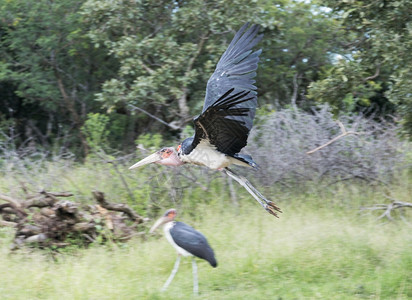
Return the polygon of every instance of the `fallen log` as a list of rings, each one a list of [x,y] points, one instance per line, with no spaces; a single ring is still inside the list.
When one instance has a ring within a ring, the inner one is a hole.
[[[62,197],[69,197],[74,194],[63,192],[53,192],[41,191],[35,195],[31,195],[24,200],[17,199],[0,193],[0,198],[8,202],[0,205],[0,216],[4,219],[0,221],[0,226],[14,227],[16,231],[12,249],[16,249],[25,246],[56,249],[70,245],[85,246],[95,242],[116,241],[125,241],[136,235],[138,225],[146,220],[125,204],[108,202],[102,192],[94,191],[93,195],[98,204],[83,206],[72,201],[58,199]],[[125,223],[127,219],[133,220],[133,224]]]
[[[20,201],[9,196],[2,194],[0,194],[0,199],[1,199],[8,202],[14,207],[21,208],[21,204]]]
[[[20,234],[26,236],[32,236],[40,234],[42,232],[42,228],[41,228],[38,226],[33,225],[29,224],[25,224],[19,231]]]
[[[82,222],[80,223],[76,223],[73,227],[73,231],[80,232],[86,232],[94,228],[95,226],[95,224],[90,223],[86,222]]]
[[[39,207],[39,208],[52,206],[55,202],[57,202],[55,198],[47,197],[45,197],[42,195],[38,197],[36,197],[26,201],[24,205],[25,205],[26,208],[35,207]]]
[[[27,216],[27,214],[23,209],[21,204],[19,200],[13,198],[3,194],[0,194],[0,199],[1,199],[8,202],[8,206],[21,218]]]
[[[47,240],[47,235],[42,233],[35,235],[33,235],[29,237],[24,240],[24,243],[30,244],[31,243],[41,243]]]
[[[17,227],[17,223],[16,222],[12,222],[3,220],[0,220],[0,226],[11,227]]]

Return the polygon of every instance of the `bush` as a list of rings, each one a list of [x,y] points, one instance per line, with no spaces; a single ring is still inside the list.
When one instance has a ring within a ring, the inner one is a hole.
[[[260,172],[255,173],[258,180],[265,185],[270,186],[277,184],[289,186],[296,185],[301,185],[309,182],[318,185],[322,183],[328,185],[339,181],[354,180],[361,180],[369,183],[386,182],[400,169],[407,167],[406,154],[410,151],[409,144],[399,139],[398,134],[399,127],[393,123],[383,121],[378,122],[365,118],[361,115],[344,115],[339,118],[347,130],[358,132],[358,135],[347,135],[326,147],[312,154],[307,154],[307,152],[329,141],[340,134],[341,131],[328,106],[324,106],[310,114],[294,110],[283,110],[260,118],[258,123],[251,132],[246,153],[250,153],[261,168]]]

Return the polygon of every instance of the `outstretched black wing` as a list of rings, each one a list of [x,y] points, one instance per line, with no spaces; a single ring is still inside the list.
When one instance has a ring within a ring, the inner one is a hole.
[[[170,233],[173,239],[176,244],[190,253],[195,256],[204,259],[210,263],[214,267],[218,266],[215,258],[213,249],[211,248],[203,234],[196,230],[190,226],[182,222],[176,222],[174,226],[171,228]]]
[[[207,140],[221,152],[234,157],[247,143],[247,138],[250,130],[244,118],[248,118],[252,108],[246,106],[242,107],[245,103],[256,100],[256,96],[247,91],[243,91],[233,94],[233,88],[228,91],[220,98],[206,109],[201,115],[194,119],[195,127],[195,136],[192,144],[194,147],[203,139]]]
[[[215,71],[208,81],[205,102],[203,109],[202,114],[195,119],[195,135],[193,141],[192,147],[196,147],[201,139],[208,139],[211,144],[215,146],[217,150],[226,154],[232,156],[239,152],[247,143],[247,137],[253,125],[257,103],[256,87],[254,86],[257,66],[261,50],[253,51],[252,49],[261,39],[263,35],[258,35],[259,25],[253,25],[245,32],[250,23],[245,23],[237,33],[224,53],[218,63]]]

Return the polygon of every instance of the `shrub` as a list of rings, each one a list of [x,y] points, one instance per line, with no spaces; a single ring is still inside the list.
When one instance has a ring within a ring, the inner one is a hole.
[[[410,151],[408,143],[399,139],[398,134],[399,126],[393,123],[385,121],[379,122],[365,118],[361,115],[344,115],[339,118],[347,130],[356,131],[358,135],[348,135],[312,154],[307,154],[307,152],[329,141],[340,134],[341,131],[328,106],[324,106],[310,114],[294,110],[283,110],[260,118],[258,123],[252,130],[246,152],[250,153],[262,169],[256,173],[258,180],[265,185],[271,186],[277,184],[290,186],[303,184],[309,182],[317,184],[323,183],[328,185],[339,181],[352,180],[361,180],[370,183],[390,180],[391,176],[402,168],[407,167],[405,155]]]

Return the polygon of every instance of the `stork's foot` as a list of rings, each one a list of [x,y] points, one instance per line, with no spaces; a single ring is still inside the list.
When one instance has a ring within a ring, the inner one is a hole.
[[[263,206],[266,211],[278,218],[279,218],[277,212],[282,213],[281,209],[275,205],[272,201],[267,201]]]
[[[277,212],[282,213],[281,209],[278,207],[271,201],[267,199],[243,176],[239,176],[232,172],[229,168],[225,168],[224,170],[228,176],[229,176],[235,180],[245,188],[255,199],[265,210],[276,217],[278,217]]]

